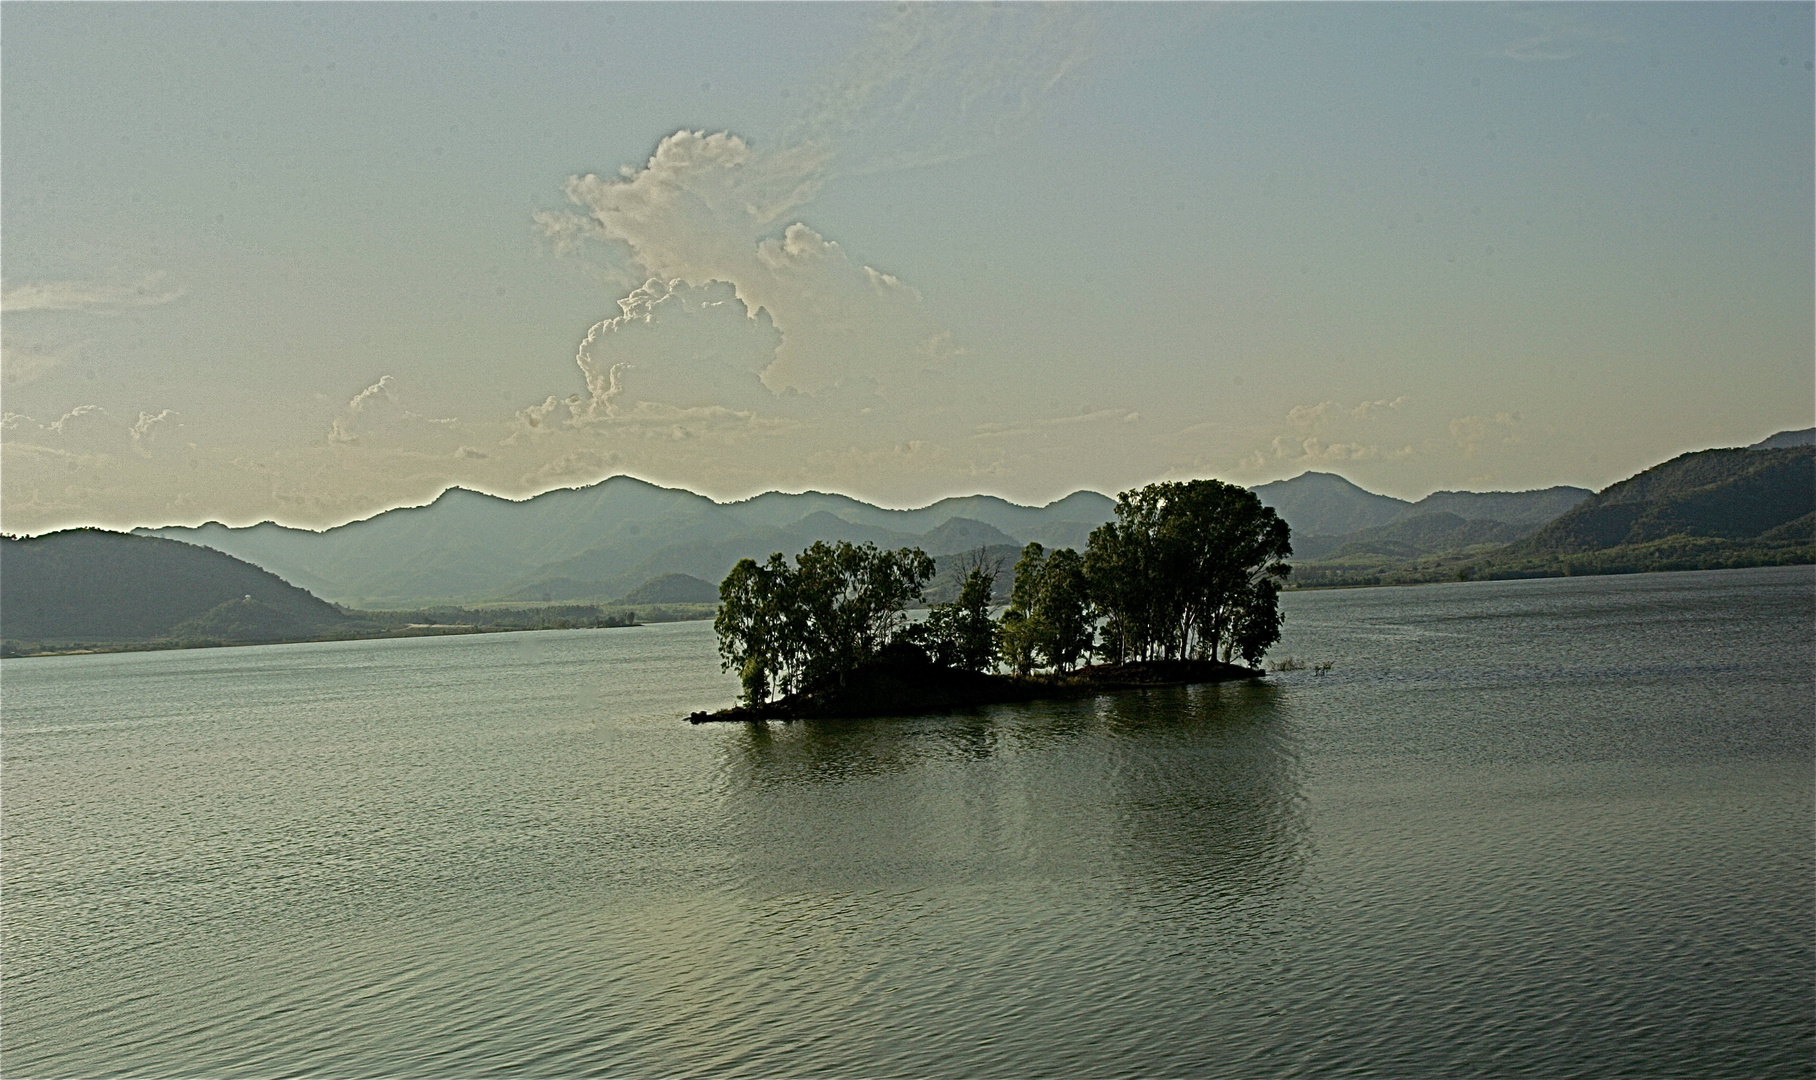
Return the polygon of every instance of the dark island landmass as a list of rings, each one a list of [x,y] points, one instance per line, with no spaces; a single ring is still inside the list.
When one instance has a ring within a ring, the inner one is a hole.
[[[793,695],[758,705],[742,704],[715,711],[697,711],[687,718],[692,723],[855,718],[934,713],[985,705],[1086,697],[1125,690],[1262,678],[1261,669],[1209,660],[1161,660],[1088,666],[1065,674],[1009,675],[970,671],[910,661],[876,664],[852,673],[842,687],[819,692]]]
[[[725,671],[737,671],[744,688],[739,704],[717,712],[694,712],[689,722],[850,718],[935,712],[981,705],[1094,695],[1137,688],[1258,678],[1260,659],[1280,637],[1279,593],[1291,551],[1289,527],[1252,492],[1212,480],[1152,484],[1119,496],[1115,520],[1092,531],[1084,553],[1029,543],[1013,568],[1009,604],[993,618],[993,599],[1003,566],[982,548],[948,587],[954,598],[932,604],[921,621],[906,617],[907,606],[925,599],[937,563],[917,547],[884,552],[871,545],[814,543],[789,562],[779,551],[762,563],[745,558],[722,583],[715,627]]]

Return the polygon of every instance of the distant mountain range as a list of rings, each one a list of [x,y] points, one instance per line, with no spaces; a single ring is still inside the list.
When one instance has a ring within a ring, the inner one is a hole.
[[[634,617],[631,612],[605,612],[594,606],[464,609],[425,611],[361,611],[338,608],[262,569],[216,550],[162,538],[78,528],[30,538],[0,537],[0,656],[14,657],[66,652],[229,645],[539,629],[623,627]],[[657,621],[696,617],[710,609],[696,599],[705,582],[663,579],[663,595],[644,600],[644,617]],[[665,597],[687,593],[677,602]]]
[[[1027,541],[1082,549],[1092,529],[1113,517],[1113,499],[1084,490],[1042,507],[1021,506],[988,495],[949,498],[917,510],[891,510],[836,494],[771,492],[732,504],[622,476],[582,488],[556,490],[520,502],[453,488],[427,506],[403,508],[318,533],[269,523],[238,529],[218,524],[139,531],[144,534],[202,545],[236,556],[339,604],[363,608],[416,608],[439,604],[615,602],[635,596],[707,595],[675,574],[715,587],[739,558],[798,552],[815,541],[872,542],[884,547],[919,546],[948,567],[977,550],[1008,563]],[[1253,489],[1292,526],[1300,583],[1429,579],[1538,536],[1546,525],[1600,499],[1586,489],[1563,486],[1523,492],[1436,492],[1416,502],[1371,493],[1334,474],[1312,472]],[[1754,450],[1704,451],[1721,457],[1710,476],[1775,447],[1809,446],[1813,431],[1776,434]],[[1529,562],[1553,549],[1508,549]]]
[[[1293,528],[1295,555],[1300,558],[1319,558],[1346,543],[1384,540],[1409,541],[1424,535],[1428,544],[1434,529],[1446,527],[1449,521],[1490,522],[1509,527],[1498,532],[1502,542],[1527,534],[1593,495],[1588,489],[1564,486],[1521,492],[1486,492],[1439,491],[1414,502],[1372,493],[1335,474],[1312,472],[1253,488],[1264,504],[1274,508]],[[1391,527],[1435,515],[1441,519],[1396,532]]]
[[[726,505],[696,494],[620,476],[583,488],[552,491],[520,502],[453,488],[427,506],[397,509],[319,533],[268,523],[239,529],[212,523],[198,527],[144,530],[140,533],[207,546],[261,566],[332,601],[358,607],[385,608],[501,601],[615,601],[664,574],[684,574],[716,584],[740,558],[797,552],[816,541],[872,542],[884,547],[918,546],[935,557],[986,548],[1019,547],[1029,541],[1082,548],[1091,530],[1113,516],[1113,500],[1094,492],[1079,492],[1044,507],[1021,506],[990,496],[954,497],[914,511],[884,509],[842,495],[769,493]]]

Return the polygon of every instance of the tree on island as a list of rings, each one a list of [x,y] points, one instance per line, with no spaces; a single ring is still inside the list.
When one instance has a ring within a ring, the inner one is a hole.
[[[1284,560],[1291,556],[1290,528],[1251,491],[1212,480],[1154,484],[1119,495],[1115,520],[1092,531],[1082,564],[1089,594],[1104,623],[1099,653],[1116,662],[1197,658],[1254,664],[1280,637],[1279,586],[1292,569]]]
[[[908,640],[921,647],[933,663],[958,670],[982,672],[993,670],[997,661],[999,642],[998,627],[989,615],[999,564],[989,565],[981,551],[974,555],[965,570],[958,596],[948,603],[933,605],[925,621],[912,629]]]
[[[846,675],[878,657],[908,627],[907,606],[921,597],[923,588],[934,572],[934,560],[919,549],[879,550],[872,544],[855,545],[841,540],[835,544],[817,542],[798,555],[792,568],[779,552],[761,564],[749,558],[740,561],[720,586],[720,607],[715,623],[724,669],[739,672],[747,702],[758,706],[768,701],[772,692],[785,696],[838,685]]]
[[[961,672],[990,672],[1001,658],[1020,676],[1044,667],[1065,674],[1091,653],[1112,663],[1194,659],[1255,664],[1280,637],[1278,595],[1291,551],[1289,527],[1250,491],[1213,480],[1155,484],[1119,495],[1115,520],[1092,531],[1085,554],[1028,544],[1016,566],[1010,604],[999,622],[989,618],[996,569],[979,557],[968,566],[956,600],[934,606],[921,624],[908,619],[907,607],[921,600],[935,562],[917,547],[884,552],[872,544],[816,543],[789,562],[778,552],[763,563],[742,559],[720,586],[720,607],[715,625],[725,669],[739,672],[746,704],[759,707],[781,697],[835,690],[853,673],[872,665],[929,665]]]
[[[1047,553],[1037,541],[1027,545],[1015,567],[1010,603],[1002,616],[1000,629],[1002,658],[1017,674],[1026,675],[1041,666],[1068,673],[1091,649],[1095,639],[1095,622],[1080,555],[1068,547]]]

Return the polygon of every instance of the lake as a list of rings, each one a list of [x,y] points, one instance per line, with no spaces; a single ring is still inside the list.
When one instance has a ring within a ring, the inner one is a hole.
[[[683,716],[731,701],[709,624],[9,660],[0,665],[1,904],[0,1063],[7,1076],[401,1076],[570,1075],[1664,1077],[1808,1076],[1816,1072],[1816,886],[1812,834],[1816,575],[1799,567],[1288,593],[1285,638],[1272,655],[1334,664],[1237,683],[877,721],[689,726]]]

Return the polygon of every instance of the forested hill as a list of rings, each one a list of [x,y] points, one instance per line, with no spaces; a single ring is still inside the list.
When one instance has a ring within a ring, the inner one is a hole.
[[[220,641],[269,641],[302,638],[333,632],[349,620],[340,610],[267,571],[221,552],[171,540],[90,529],[75,529],[24,539],[0,538],[0,631],[9,641],[54,642],[125,642],[184,637]]]
[[[1774,449],[1720,449],[1684,454],[1610,487],[1532,534],[1500,550],[1480,568],[1484,576],[1522,576],[1532,573],[1602,573],[1810,562],[1816,546],[1816,446]]]
[[[1577,553],[1684,536],[1735,539],[1754,538],[1816,512],[1816,447],[1779,449],[1718,449],[1684,454],[1609,487],[1506,550],[1505,555]]]

